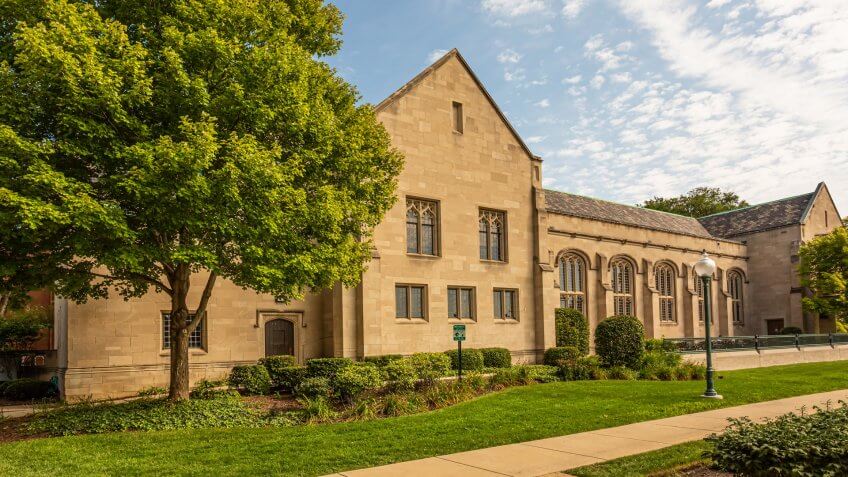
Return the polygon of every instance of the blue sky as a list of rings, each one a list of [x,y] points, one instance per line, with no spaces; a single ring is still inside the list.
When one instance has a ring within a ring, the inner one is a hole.
[[[328,61],[361,91],[364,101],[378,103],[450,48],[458,48],[533,151],[544,158],[545,186],[632,204],[651,197],[680,194],[702,184],[735,191],[753,203],[812,191],[819,181],[826,180],[842,214],[848,214],[848,48],[848,3],[844,0],[543,0],[345,0],[333,2],[346,14],[342,51]]]

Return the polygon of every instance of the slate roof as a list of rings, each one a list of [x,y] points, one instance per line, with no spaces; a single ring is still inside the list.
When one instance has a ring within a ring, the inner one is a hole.
[[[808,210],[818,193],[819,189],[814,192],[782,199],[703,217],[698,220],[712,235],[720,237],[733,237],[802,223]]]
[[[674,233],[706,238],[714,238],[704,226],[696,219],[679,215],[644,208],[615,203],[593,198],[545,189],[546,207],[549,212],[589,219]]]

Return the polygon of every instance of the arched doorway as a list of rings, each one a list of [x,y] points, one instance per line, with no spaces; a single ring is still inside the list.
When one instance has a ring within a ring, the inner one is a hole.
[[[265,356],[282,355],[295,355],[294,336],[294,324],[290,321],[282,318],[278,318],[265,322]]]

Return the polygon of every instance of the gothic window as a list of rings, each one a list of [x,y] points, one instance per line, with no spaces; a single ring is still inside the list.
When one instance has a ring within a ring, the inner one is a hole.
[[[660,322],[676,322],[675,311],[675,275],[674,270],[669,264],[658,264],[655,270],[655,285],[659,295],[659,300]]]
[[[568,253],[561,257],[559,262],[560,270],[560,286],[561,292],[560,307],[565,308],[571,308],[585,314],[585,261],[578,254]]]
[[[203,319],[193,331],[189,334],[188,347],[196,349],[204,349],[204,331],[205,319]],[[162,312],[162,349],[171,349],[171,314],[168,312]],[[189,316],[189,324],[195,319],[195,314],[192,312]]]
[[[407,232],[407,253],[415,254],[430,255],[435,256],[439,254],[438,243],[438,204],[432,201],[417,199],[407,199],[407,212],[406,216]]]
[[[732,312],[732,319],[734,324],[744,324],[744,298],[743,285],[744,281],[740,272],[736,271],[732,271],[728,273],[728,286],[730,297]]]
[[[479,216],[479,221],[480,259],[484,260],[499,261],[506,261],[506,242],[505,238],[506,222],[506,214],[503,212],[485,209],[480,209]]]
[[[619,258],[612,261],[610,266],[611,280],[613,295],[613,307],[615,315],[628,315],[632,316],[634,313],[634,286],[633,282],[634,276],[632,264],[624,258]]]

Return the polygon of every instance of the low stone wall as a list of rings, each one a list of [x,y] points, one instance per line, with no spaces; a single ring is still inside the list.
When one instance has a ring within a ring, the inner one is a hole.
[[[803,363],[822,362],[844,360],[848,360],[848,345],[843,344],[833,346],[820,346],[762,349],[758,351],[754,350],[736,351],[713,351],[713,367],[719,371],[723,371]],[[705,363],[706,359],[705,353],[688,353],[682,355],[685,361]]]

